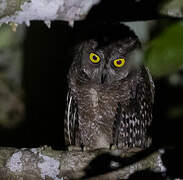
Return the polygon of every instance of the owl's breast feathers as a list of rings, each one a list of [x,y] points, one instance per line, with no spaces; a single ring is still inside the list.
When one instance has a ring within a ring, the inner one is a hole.
[[[128,147],[144,147],[149,146],[150,142],[151,142],[147,133],[147,125],[149,128],[152,117],[152,98],[151,83],[147,72],[145,68],[143,68],[136,71],[116,85],[106,86],[99,85],[94,83],[78,84],[75,78],[70,85],[70,90],[72,94],[73,99],[77,102],[77,118],[78,125],[77,132],[73,132],[78,135],[75,135],[75,139],[74,143],[79,146],[82,145],[90,147],[91,149],[100,148],[108,148],[112,144],[116,144],[119,148]]]
[[[113,86],[103,86],[96,84],[92,83],[80,86],[77,86],[77,96],[78,112],[79,130],[81,134],[81,140],[85,146],[90,146],[93,148],[102,148],[100,147],[108,148],[113,142],[113,126],[116,115],[119,102],[125,106],[129,104],[132,97],[130,90],[129,92],[130,86],[129,81],[124,81],[121,85]]]
[[[90,86],[86,86],[81,88],[80,87],[78,92],[80,95],[78,98],[78,108],[79,120],[80,130],[82,137],[82,141],[86,146],[90,146],[96,148],[100,148],[102,147],[109,148],[110,145],[112,141],[112,131],[113,121],[115,117],[115,111],[117,107],[117,102],[118,100],[113,91],[112,95],[107,89],[102,89],[98,86],[92,85]]]

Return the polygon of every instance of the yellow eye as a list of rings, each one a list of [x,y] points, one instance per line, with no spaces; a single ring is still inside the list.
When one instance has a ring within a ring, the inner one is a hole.
[[[94,63],[98,63],[100,61],[100,57],[96,54],[94,53],[90,53],[90,57],[89,55],[90,60]]]
[[[115,59],[117,60],[113,60],[115,61],[113,62],[115,67],[120,67],[124,66],[125,62],[125,59]]]

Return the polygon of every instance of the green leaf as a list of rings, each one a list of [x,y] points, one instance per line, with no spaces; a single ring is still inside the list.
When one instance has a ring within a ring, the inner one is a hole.
[[[146,52],[145,53],[145,62],[146,64],[149,68],[153,76],[154,76],[158,77],[167,75],[171,73],[175,72],[180,69],[181,66],[183,66],[183,22],[178,22],[174,24],[169,26],[154,39],[150,42]]]
[[[173,17],[175,17],[182,18],[183,16],[183,0],[165,0],[164,2],[163,0],[163,4],[162,2],[159,9],[159,13],[162,15]]]
[[[13,45],[17,44],[17,37],[16,37],[14,32],[12,32],[11,28],[7,25],[2,25],[0,28],[0,49],[7,48]]]

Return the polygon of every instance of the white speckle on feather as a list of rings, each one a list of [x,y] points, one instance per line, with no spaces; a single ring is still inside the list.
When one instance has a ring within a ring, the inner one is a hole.
[[[41,177],[44,179],[46,179],[46,175],[47,176],[54,179],[55,180],[63,180],[63,178],[59,178],[56,176],[58,176],[60,171],[59,170],[60,163],[59,161],[54,159],[54,158],[49,157],[45,155],[41,155],[40,153],[40,157],[44,160],[42,162],[38,163],[38,167],[40,168],[41,173]]]
[[[103,118],[100,114],[99,117],[99,119],[102,119]]]
[[[14,153],[8,161],[6,165],[6,167],[10,169],[10,171],[15,172],[21,172],[23,170],[23,166],[21,161],[22,153],[21,152],[18,152]]]
[[[92,88],[91,87],[91,91],[90,89],[92,103],[94,108],[98,106],[98,94],[96,90]]]
[[[100,134],[101,135],[97,136],[96,143],[96,148],[109,148],[109,143],[107,141],[106,137]]]

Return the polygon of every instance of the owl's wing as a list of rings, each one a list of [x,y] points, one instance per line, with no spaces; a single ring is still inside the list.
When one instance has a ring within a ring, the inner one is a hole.
[[[67,105],[65,115],[64,125],[64,129],[65,141],[66,145],[75,145],[75,140],[76,130],[78,126],[78,122],[77,109],[77,105],[76,100],[72,94],[70,90],[69,89],[67,96]]]
[[[147,67],[142,66],[140,75],[137,82],[136,95],[135,101],[137,104],[136,110],[137,112],[137,116],[140,122],[140,136],[141,142],[144,147],[148,147],[150,146],[152,141],[151,134],[152,116],[154,100],[155,88],[154,83],[152,79],[152,77]]]
[[[144,67],[143,66],[137,74],[137,78],[133,85],[132,86],[132,94],[134,94],[134,96],[131,101],[131,103],[127,105],[119,103],[116,115],[116,120],[115,120],[113,132],[114,132],[113,138],[114,144],[115,144],[120,148],[138,147],[142,148],[147,147],[149,147],[151,143],[151,139],[149,131],[152,119],[152,108],[154,100],[154,84],[152,80],[151,76],[147,68]]]

